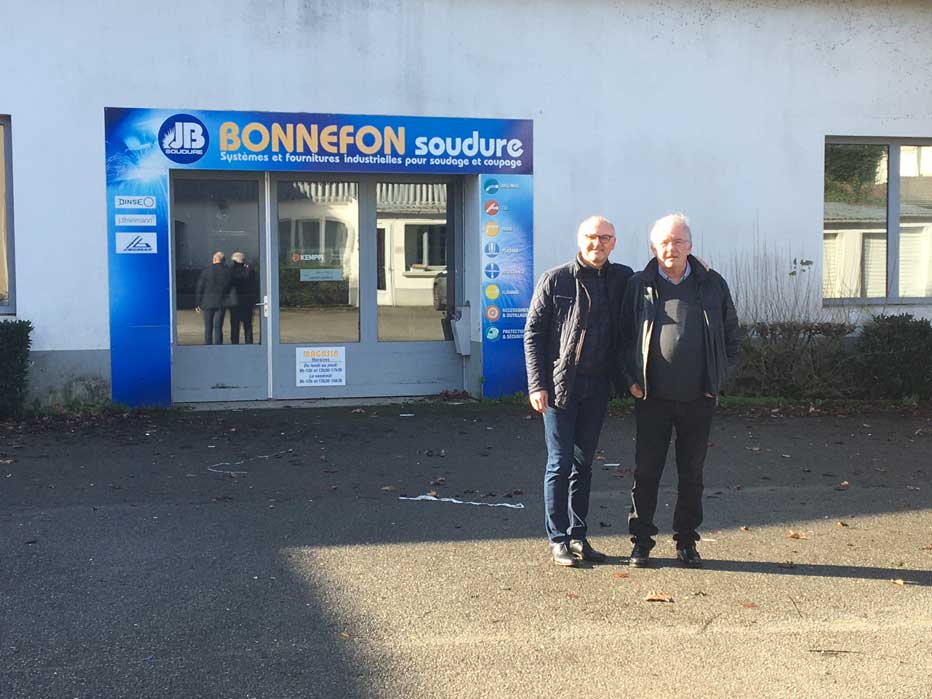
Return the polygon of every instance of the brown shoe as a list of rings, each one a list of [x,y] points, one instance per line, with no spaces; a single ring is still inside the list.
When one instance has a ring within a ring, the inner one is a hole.
[[[576,559],[574,558],[565,542],[551,543],[551,550],[554,563],[561,566],[570,567],[574,567],[576,564]]]
[[[605,554],[594,549],[589,543],[586,538],[581,540],[573,540],[569,541],[568,546],[570,553],[577,559],[593,562],[603,562],[606,558]]]

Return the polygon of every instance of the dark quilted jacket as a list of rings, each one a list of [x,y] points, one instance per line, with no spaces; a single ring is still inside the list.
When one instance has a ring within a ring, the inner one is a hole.
[[[548,390],[550,404],[556,407],[564,407],[575,380],[577,363],[581,353],[588,323],[590,306],[588,293],[577,277],[577,260],[544,272],[537,284],[528,313],[524,335],[525,357],[529,393],[540,390]],[[618,366],[613,368],[612,377],[617,391],[628,390],[622,379],[620,344],[620,322],[621,304],[627,282],[634,270],[624,265],[607,262],[605,269],[611,327],[612,346],[610,356],[619,358]]]

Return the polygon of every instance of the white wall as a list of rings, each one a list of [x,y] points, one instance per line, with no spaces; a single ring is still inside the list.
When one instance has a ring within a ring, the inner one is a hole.
[[[12,114],[18,315],[35,323],[34,349],[92,349],[108,347],[103,107],[120,106],[526,118],[535,119],[536,272],[571,256],[576,222],[598,211],[615,220],[622,237],[615,257],[637,267],[645,261],[646,230],[653,219],[671,210],[683,210],[693,218],[697,251],[716,262],[749,245],[754,236],[785,244],[789,255],[821,260],[823,142],[826,134],[932,137],[932,10],[927,2],[678,0],[493,2],[352,0],[302,1],[68,2],[3,0],[0,12],[0,113]]]

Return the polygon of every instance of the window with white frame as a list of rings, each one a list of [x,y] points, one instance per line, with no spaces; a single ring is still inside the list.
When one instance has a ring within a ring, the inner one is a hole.
[[[405,266],[407,270],[439,270],[444,268],[446,264],[446,224],[405,224]]]
[[[828,138],[825,147],[823,253],[823,298],[870,300],[878,302],[927,302],[932,296],[932,138],[927,142],[910,139],[852,139]]]
[[[15,313],[13,280],[12,179],[10,117],[0,115],[0,314]]]

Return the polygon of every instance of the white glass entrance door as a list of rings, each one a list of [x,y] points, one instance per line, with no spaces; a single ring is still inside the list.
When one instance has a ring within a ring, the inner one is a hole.
[[[172,377],[174,402],[185,402],[264,399],[269,397],[267,315],[263,301],[266,296],[265,225],[262,207],[265,184],[264,178],[247,174],[237,176],[202,173],[175,173],[172,179],[172,269],[174,313],[174,336]]]
[[[448,297],[454,289],[452,259],[456,241],[453,222],[449,217],[448,183],[434,178],[395,179],[370,176],[337,176],[275,175],[271,181],[272,220],[270,248],[274,257],[270,288],[271,387],[274,398],[424,395],[463,388],[463,358],[456,354],[448,328]]]

